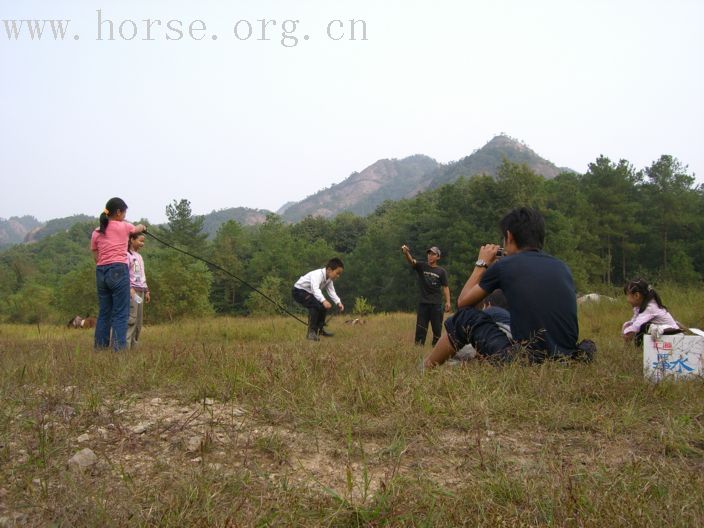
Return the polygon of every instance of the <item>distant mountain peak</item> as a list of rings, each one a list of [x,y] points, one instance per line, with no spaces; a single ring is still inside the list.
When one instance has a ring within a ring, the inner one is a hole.
[[[440,166],[438,162],[428,156],[417,154],[399,160],[395,158],[378,160],[358,173],[354,172],[345,180],[326,189],[321,190],[299,202],[289,206],[283,212],[283,218],[290,222],[296,222],[309,215],[314,216],[333,217],[340,212],[347,211],[363,216],[372,213],[384,200],[396,200],[414,196],[427,187],[427,176]]]
[[[541,157],[523,142],[503,133],[494,137],[482,147],[463,159],[445,166],[434,175],[428,188],[432,189],[453,182],[460,177],[471,177],[481,173],[496,176],[499,168],[504,160],[514,163],[527,165],[531,170],[547,179],[553,178],[564,171],[548,160]]]
[[[502,133],[494,137],[483,146],[461,160],[443,165],[428,156],[418,154],[401,159],[380,159],[359,172],[354,172],[342,182],[321,190],[297,203],[287,206],[282,212],[282,217],[289,222],[296,222],[308,215],[332,217],[343,211],[349,211],[361,215],[369,214],[385,200],[398,200],[415,196],[419,193],[454,181],[461,177],[470,177],[480,174],[496,175],[504,160],[526,165],[537,174],[549,179],[564,171],[537,154],[523,142],[506,134]]]
[[[533,152],[525,143],[504,133],[502,133],[496,136],[495,136],[485,144],[482,148],[511,148],[519,150],[523,150]]]

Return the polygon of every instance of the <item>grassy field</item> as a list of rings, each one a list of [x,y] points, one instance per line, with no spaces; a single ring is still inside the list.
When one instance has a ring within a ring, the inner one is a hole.
[[[478,363],[421,373],[418,363],[429,348],[412,347],[413,314],[374,315],[361,325],[345,325],[339,316],[330,323],[336,337],[317,343],[304,341],[304,326],[290,318],[259,319],[229,318],[146,327],[140,350],[121,354],[92,351],[92,333],[58,327],[0,325],[0,526],[595,526],[702,526],[704,519],[704,381],[647,383],[642,376],[642,351],[623,346],[617,332],[630,313],[622,296],[616,302],[582,307],[580,312],[581,336],[594,338],[600,350],[595,364],[492,367]],[[696,304],[702,292],[663,295],[683,323],[702,328],[702,314]],[[68,460],[84,447],[93,450],[98,460],[84,471],[69,467]]]

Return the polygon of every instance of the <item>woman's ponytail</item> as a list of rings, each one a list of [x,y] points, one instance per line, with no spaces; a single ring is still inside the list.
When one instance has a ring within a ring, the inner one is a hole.
[[[127,210],[127,205],[121,198],[115,197],[107,201],[105,208],[99,218],[100,226],[98,231],[102,234],[105,234],[106,229],[109,222],[109,216],[115,214],[118,210],[125,211]]]

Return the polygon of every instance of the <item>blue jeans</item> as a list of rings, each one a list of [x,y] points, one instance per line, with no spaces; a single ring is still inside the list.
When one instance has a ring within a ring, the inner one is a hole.
[[[515,360],[517,353],[526,353],[530,363],[540,363],[548,359],[557,360],[574,359],[586,362],[593,361],[596,353],[596,346],[592,340],[585,340],[575,345],[575,349],[565,352],[558,352],[548,355],[542,338],[536,336],[531,343],[521,343],[508,338],[487,313],[471,307],[460,308],[452,317],[445,320],[445,327],[452,346],[457,351],[467,344],[471,344],[479,354],[496,363],[509,363]]]
[[[486,313],[471,307],[460,308],[452,317],[445,320],[445,327],[450,341],[456,351],[470,343],[480,355],[499,362],[509,362],[513,361],[511,348],[514,344],[496,324],[494,320]]]
[[[96,267],[96,282],[99,304],[99,312],[95,332],[95,348],[106,348],[110,346],[111,329],[113,336],[113,347],[115,351],[127,348],[126,338],[128,323],[130,299],[130,285],[128,265],[124,263],[114,263]]]

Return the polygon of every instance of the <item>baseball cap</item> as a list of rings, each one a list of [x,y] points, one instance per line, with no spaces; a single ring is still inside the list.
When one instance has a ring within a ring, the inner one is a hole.
[[[439,257],[441,257],[441,253],[440,249],[436,246],[435,246],[428,248],[427,252],[431,252],[435,254]]]

